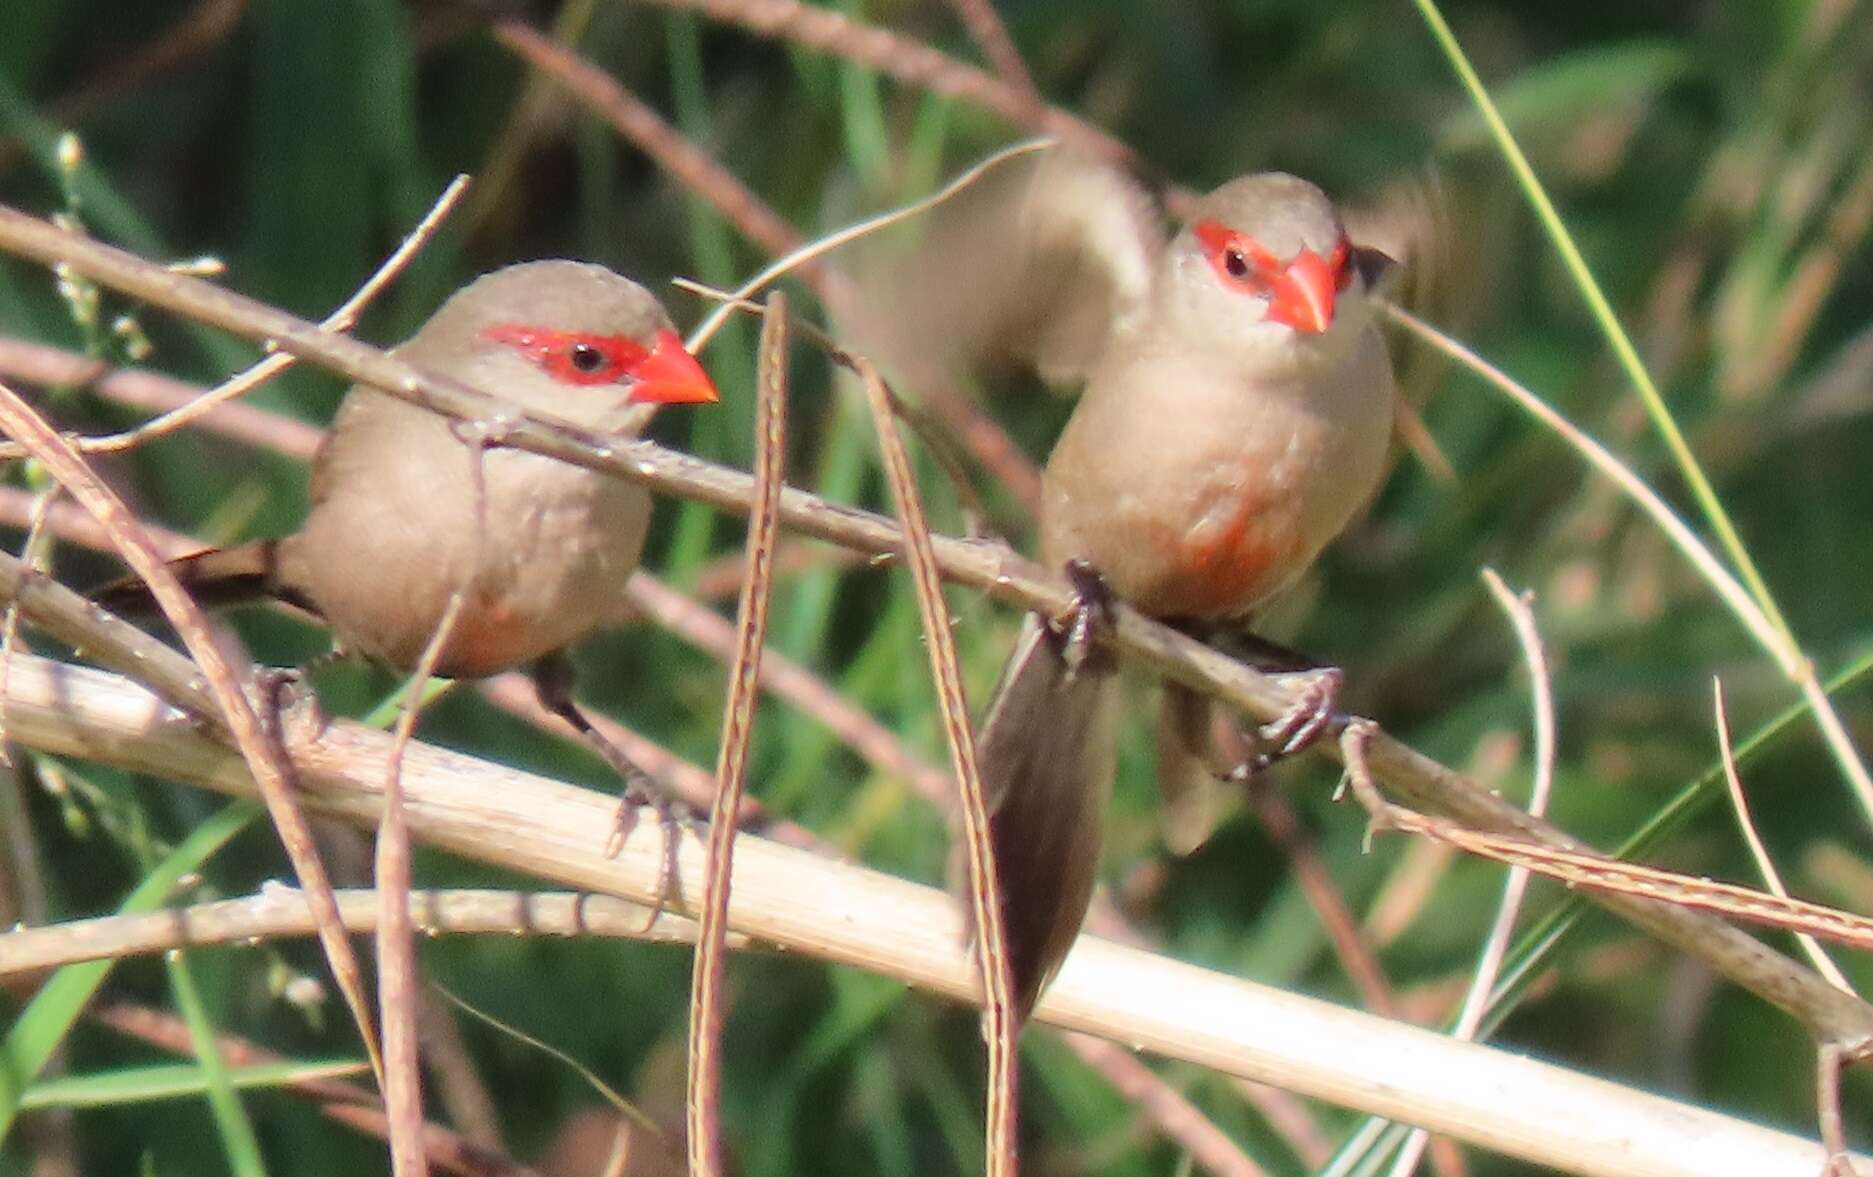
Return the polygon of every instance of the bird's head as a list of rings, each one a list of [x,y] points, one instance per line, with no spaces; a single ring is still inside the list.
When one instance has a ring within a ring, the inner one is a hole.
[[[1390,261],[1383,254],[1351,243],[1331,202],[1316,185],[1284,173],[1262,173],[1236,179],[1205,196],[1168,253],[1165,296],[1172,300],[1171,311],[1181,326],[1216,345],[1284,352],[1344,334],[1335,327],[1348,320],[1358,328],[1366,323],[1365,293]]]
[[[553,260],[516,264],[488,274],[456,293],[400,352],[407,357],[523,407],[539,410],[578,424],[599,428],[628,403],[674,404],[715,402],[719,396],[707,373],[685,349],[660,303],[640,285],[595,264]]]

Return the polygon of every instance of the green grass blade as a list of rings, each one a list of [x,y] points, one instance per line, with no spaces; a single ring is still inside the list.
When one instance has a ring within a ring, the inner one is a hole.
[[[164,1099],[201,1097],[209,1087],[202,1068],[194,1064],[174,1063],[119,1069],[98,1075],[65,1076],[32,1085],[20,1100],[21,1111],[93,1108],[146,1103]],[[369,1063],[363,1060],[328,1060],[320,1061],[271,1063],[225,1069],[227,1085],[237,1090],[276,1088],[302,1081],[345,1078],[369,1072]]]
[[[183,953],[171,952],[165,960],[178,1011],[188,1027],[196,1054],[204,1093],[232,1173],[237,1177],[265,1177],[267,1172],[254,1129],[231,1082],[229,1072],[220,1055],[215,1032]]]
[[[1793,645],[1792,636],[1766,585],[1633,344],[1541,182],[1433,0],[1413,0],[1439,46],[1446,55],[1571,276],[1672,455],[1707,520],[1761,608],[1778,632]]]
[[[0,1043],[0,1143],[5,1138],[19,1110],[21,1091],[37,1076],[115,964],[112,959],[65,966],[41,988]],[[256,798],[234,801],[196,828],[170,855],[149,872],[119,908],[119,914],[151,911],[160,906],[184,876],[198,869],[204,862],[261,815],[263,807]]]

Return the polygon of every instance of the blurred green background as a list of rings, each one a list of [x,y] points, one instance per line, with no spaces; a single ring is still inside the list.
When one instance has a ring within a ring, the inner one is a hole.
[[[472,6],[365,0],[10,0],[0,35],[0,200],[40,213],[76,206],[94,234],[156,258],[221,257],[231,286],[313,317],[342,301],[457,171],[483,177],[464,210],[363,323],[367,339],[396,341],[469,275],[524,257],[584,256],[655,283],[680,273],[732,284],[766,259],[608,127],[554,91],[519,119],[529,77]],[[1873,648],[1873,21],[1855,0],[1553,4],[1453,0],[1444,10],[1567,216],[1805,648],[1828,673]],[[1282,634],[1346,668],[1349,705],[1422,750],[1522,798],[1528,777],[1528,688],[1519,652],[1477,577],[1483,563],[1536,592],[1560,709],[1556,820],[1610,847],[1715,761],[1709,678],[1723,676],[1738,732],[1755,730],[1793,691],[1659,535],[1559,442],[1470,377],[1401,342],[1399,371],[1455,478],[1407,451],[1373,511],[1322,562]],[[1676,504],[1690,500],[1414,7],[1405,0],[1002,0],[998,5],[1046,97],[1111,131],[1163,174],[1198,188],[1265,166],[1295,171],[1355,202],[1434,175],[1448,238],[1423,309],[1626,456]],[[1022,132],[997,117],[799,49],[654,6],[501,7],[501,13],[575,29],[577,50],[653,104],[808,235],[913,195]],[[875,978],[797,958],[733,960],[725,1120],[743,1174],[974,1173],[980,1162],[980,1051],[973,1017]],[[1570,1065],[1813,1133],[1811,1047],[1797,1024],[1602,916],[1571,937],[1500,1039]],[[1179,957],[1342,1002],[1358,1001],[1274,840],[1238,809],[1191,859],[1164,856],[1150,779],[1150,683],[1139,676],[1126,728],[1105,875],[1124,911]],[[663,1115],[678,1108],[689,956],[673,948],[489,937],[425,942],[427,969],[476,1006],[562,1048]],[[1501,869],[1385,838],[1363,855],[1361,816],[1328,803],[1332,773],[1310,760],[1278,774],[1412,1018],[1440,1025],[1459,998],[1500,889]],[[178,840],[223,803],[183,787],[24,757],[8,787],[8,923],[110,911],[143,874],[150,847]],[[944,757],[913,601],[902,573],[824,565],[787,579],[777,594],[773,647],[808,665],[934,762]],[[758,722],[752,790],[764,803],[884,870],[941,880],[945,823],[898,778],[877,773],[811,718],[770,701]],[[1744,773],[1765,839],[1798,894],[1873,911],[1869,829],[1807,724],[1798,722]],[[212,541],[287,531],[305,509],[304,470],[222,440],[184,435],[104,467],[149,516]],[[1112,1088],[1048,1034],[1026,1041],[1025,1159],[1031,1173],[1166,1174],[1179,1160]],[[594,640],[579,654],[586,699],[696,763],[713,764],[723,667],[647,622]],[[207,1105],[194,1097],[29,1119],[0,1146],[0,1176],[35,1173],[68,1131],[80,1173],[225,1173]],[[213,1022],[299,1058],[356,1051],[336,1002],[313,1021],[274,993],[282,970],[322,970],[307,944],[188,954]],[[598,1097],[569,1067],[471,1020],[460,1026],[513,1154],[557,1173],[598,1172],[544,1159]],[[885,505],[864,407],[797,358],[791,479],[839,500]],[[384,1172],[383,1149],[286,1095],[253,1091],[244,1098],[272,1174]],[[425,720],[426,737],[536,771],[614,789],[598,761],[460,694]],[[707,353],[725,403],[660,419],[659,437],[740,466],[750,461],[752,332],[738,324]],[[672,502],[661,507],[648,566],[680,588],[740,544],[741,522]],[[0,261],[0,333],[82,349],[115,343],[77,327],[42,269]],[[1274,1172],[1307,1172],[1306,1160],[1220,1077],[1172,1065],[1160,1070]],[[245,346],[153,312],[140,317],[160,370],[210,384],[252,356]],[[1714,806],[1652,857],[1677,869],[1755,882],[1728,812]],[[974,594],[951,593],[974,701],[985,699],[1018,618]],[[253,828],[214,860],[191,895],[242,895],[285,869],[269,834]],[[1018,384],[987,389],[987,409],[1039,460],[1071,405]],[[946,4],[844,0],[842,10],[978,60]],[[68,1069],[92,1075],[156,1061],[154,1053],[82,1024],[68,1042]],[[333,377],[297,369],[254,400],[323,423],[343,388]],[[317,631],[258,614],[239,621],[258,658],[299,663],[324,648]],[[388,676],[343,668],[320,676],[329,710],[361,714],[391,688]],[[117,968],[106,992],[168,1008],[175,999],[160,961]],[[52,389],[45,398],[64,423],[96,429],[130,420],[83,391]],[[490,871],[423,852],[418,884],[483,883]],[[1849,1133],[1873,1143],[1873,1081],[1847,1081]],[[62,179],[52,145],[66,127],[82,134],[85,165]],[[62,550],[57,567],[75,583],[109,574],[102,559]],[[958,529],[957,502],[931,467],[927,484],[938,525]],[[1024,543],[1019,508],[982,476],[997,519]],[[1873,709],[1864,687],[1841,702],[1864,747]],[[1320,1106],[1319,1132],[1337,1142],[1360,1118]],[[669,293],[679,323],[696,321],[698,301]],[[1474,1173],[1527,1171],[1477,1152]],[[1840,954],[1863,989],[1873,966]],[[31,847],[43,895],[17,860]],[[1532,912],[1561,899],[1537,883]]]

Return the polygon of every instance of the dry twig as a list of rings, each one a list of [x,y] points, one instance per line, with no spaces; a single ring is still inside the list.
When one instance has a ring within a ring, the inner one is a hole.
[[[906,555],[913,577],[928,651],[958,786],[958,805],[968,868],[969,896],[978,967],[985,996],[988,1087],[986,1171],[989,1177],[1013,1177],[1017,1170],[1018,1075],[1016,1045],[1020,1027],[1016,1018],[1001,898],[984,791],[977,764],[975,742],[939,570],[913,472],[897,428],[890,395],[881,377],[866,359],[853,355],[845,357],[863,384],[896,506],[903,522]]]
[[[729,898],[736,828],[745,781],[772,584],[772,564],[778,533],[778,505],[785,467],[785,431],[788,346],[784,295],[771,295],[759,345],[754,486],[746,545],[746,566],[716,779],[716,796],[711,810],[702,908],[692,984],[688,1084],[688,1153],[691,1177],[718,1177],[724,1170],[720,1112],[721,1044],[727,1006],[723,988]]]

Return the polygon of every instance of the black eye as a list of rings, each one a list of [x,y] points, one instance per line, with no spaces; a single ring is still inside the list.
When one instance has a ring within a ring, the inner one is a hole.
[[[1227,272],[1232,278],[1241,279],[1247,277],[1249,270],[1248,263],[1242,251],[1232,248],[1225,252],[1224,259],[1224,265]]]
[[[570,349],[569,358],[572,365],[577,371],[584,373],[594,373],[604,366],[605,358],[599,349],[587,343],[574,343]]]

